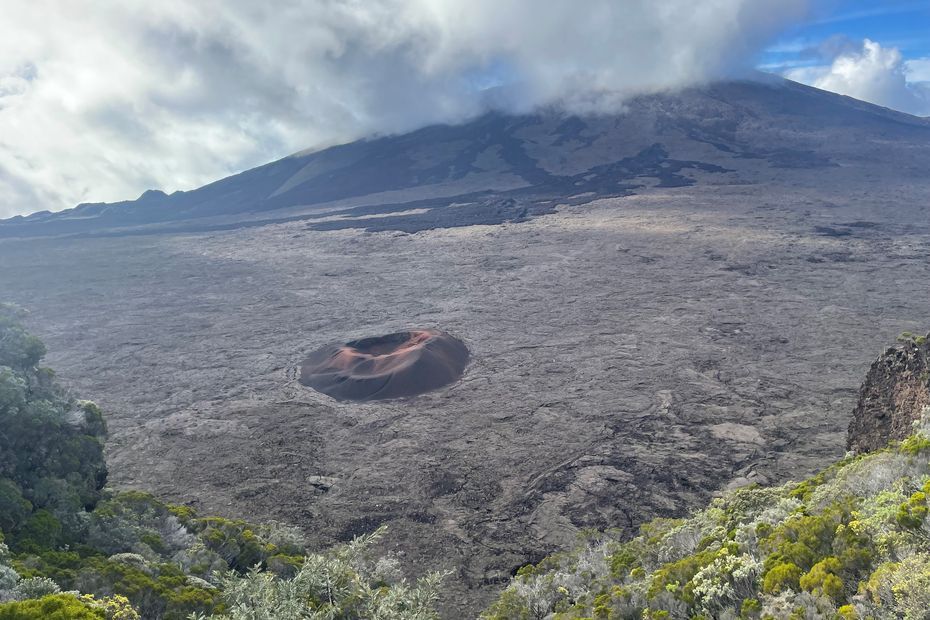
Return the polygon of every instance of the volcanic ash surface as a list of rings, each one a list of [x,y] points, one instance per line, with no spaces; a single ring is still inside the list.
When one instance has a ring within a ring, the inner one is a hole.
[[[442,331],[431,329],[419,329],[352,341],[344,344],[332,344],[315,351],[302,363],[300,379],[302,384],[339,400],[363,401],[399,398],[413,396],[441,388],[454,382],[462,376],[469,359],[469,351],[462,341]]]

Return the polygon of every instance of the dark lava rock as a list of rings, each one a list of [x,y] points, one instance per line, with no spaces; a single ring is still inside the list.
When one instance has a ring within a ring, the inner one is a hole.
[[[395,333],[327,346],[312,353],[301,366],[300,383],[339,400],[363,401],[399,398],[417,395],[449,385],[461,377],[468,362],[469,352],[462,341],[444,332],[428,329]]]
[[[858,401],[847,435],[847,448],[858,453],[884,448],[890,440],[903,440],[913,433],[913,422],[919,418],[924,407],[930,406],[930,335],[926,337],[910,337],[888,349],[873,363],[859,392]]]

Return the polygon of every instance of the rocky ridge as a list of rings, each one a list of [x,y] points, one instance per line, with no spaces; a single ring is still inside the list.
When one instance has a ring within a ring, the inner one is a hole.
[[[930,405],[930,336],[915,336],[906,332],[899,339],[898,344],[885,350],[872,365],[859,391],[858,400],[849,428],[847,439],[847,449],[859,453],[868,452],[883,448],[892,440],[902,441],[912,434],[914,422],[918,420],[924,408]]]

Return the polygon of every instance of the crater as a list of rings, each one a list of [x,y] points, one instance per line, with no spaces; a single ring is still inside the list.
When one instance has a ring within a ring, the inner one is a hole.
[[[347,401],[363,401],[393,399],[414,396],[438,389],[453,383],[461,377],[469,360],[469,351],[462,341],[443,331],[432,329],[416,329],[325,346],[309,355],[301,365],[300,383],[338,400]]]

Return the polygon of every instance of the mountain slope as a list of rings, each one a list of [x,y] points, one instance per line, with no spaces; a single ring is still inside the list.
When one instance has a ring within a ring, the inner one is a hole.
[[[742,181],[751,181],[761,173],[759,163],[785,171],[868,163],[893,163],[902,148],[912,155],[903,165],[926,170],[930,159],[930,122],[787,81],[733,82],[634,99],[620,115],[581,118],[548,113],[517,117],[489,114],[462,125],[428,127],[408,134],[364,140],[315,152],[297,154],[187,192],[165,193],[151,189],[132,202],[84,204],[60,213],[43,212],[0,222],[0,237],[81,233],[183,222],[181,227],[198,228],[285,217],[314,218],[325,212],[358,215],[404,211],[412,208],[434,210],[463,202],[479,206],[471,216],[436,214],[424,221],[379,222],[378,227],[405,230],[519,219],[546,212],[572,196],[579,200],[626,195],[649,179],[663,186],[690,185],[698,172],[733,173]],[[494,209],[509,199],[522,205],[493,214]]]

